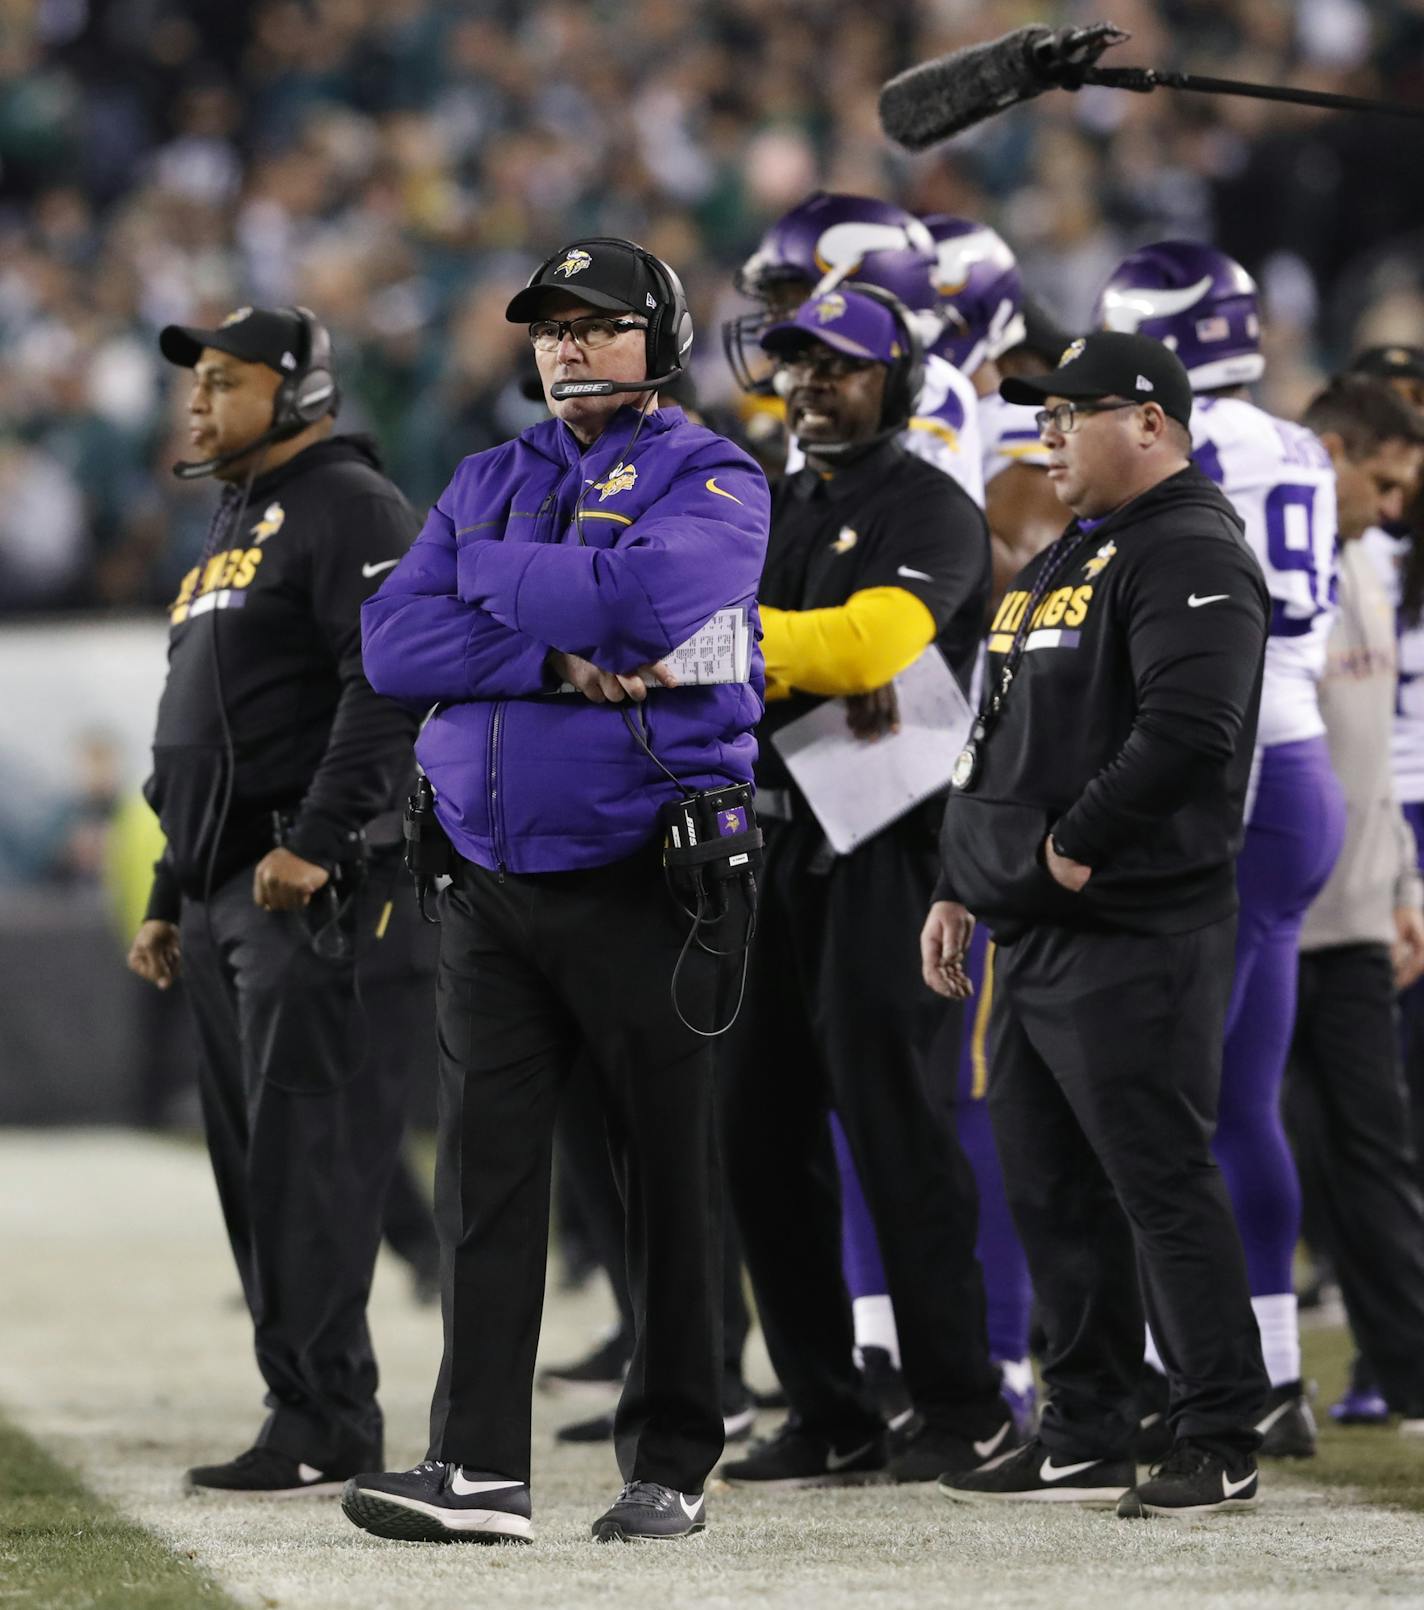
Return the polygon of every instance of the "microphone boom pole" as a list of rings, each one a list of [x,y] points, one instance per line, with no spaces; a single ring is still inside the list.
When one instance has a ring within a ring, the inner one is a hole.
[[[1208,76],[1135,67],[1083,68],[1080,83],[1124,89],[1136,93],[1148,93],[1159,87],[1201,93],[1229,95],[1334,110],[1380,113],[1424,120],[1424,106],[1326,92],[1267,85]],[[1072,83],[1062,86],[1073,90],[1079,85]]]

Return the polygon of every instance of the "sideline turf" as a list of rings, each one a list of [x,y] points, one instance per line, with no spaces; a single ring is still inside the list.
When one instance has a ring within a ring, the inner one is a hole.
[[[1319,1390],[1313,1406],[1320,1427],[1319,1454],[1311,1461],[1282,1461],[1276,1468],[1324,1487],[1349,1487],[1369,1501],[1424,1513],[1424,1438],[1402,1438],[1394,1427],[1339,1427],[1329,1420],[1328,1405],[1337,1399],[1345,1387],[1353,1350],[1349,1332],[1334,1327],[1305,1331],[1302,1337],[1303,1369],[1306,1378],[1316,1380]]]
[[[0,1417],[0,1601],[7,1610],[195,1610],[237,1610],[235,1602],[198,1566],[169,1552],[158,1540],[88,1492],[84,1485],[5,1419]]]

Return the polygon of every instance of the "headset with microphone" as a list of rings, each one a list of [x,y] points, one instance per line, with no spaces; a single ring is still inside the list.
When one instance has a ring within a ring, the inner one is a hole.
[[[695,335],[682,281],[670,266],[635,243],[612,237],[596,237],[574,243],[581,246],[607,245],[633,251],[652,278],[659,294],[646,329],[645,342],[648,378],[627,382],[600,379],[583,381],[562,380],[552,383],[549,394],[556,402],[578,397],[653,392],[682,375]],[[565,249],[544,261],[528,280],[526,289],[537,284],[553,263],[569,250]]]
[[[290,438],[340,408],[340,392],[333,373],[330,336],[324,325],[304,306],[294,306],[287,310],[299,320],[302,332],[302,352],[295,368],[283,377],[274,396],[272,423],[259,437],[237,449],[200,461],[181,461],[173,466],[173,475],[182,480],[202,478],[274,442]]]

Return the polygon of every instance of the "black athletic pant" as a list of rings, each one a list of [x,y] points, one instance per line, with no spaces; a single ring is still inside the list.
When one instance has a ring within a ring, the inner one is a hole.
[[[778,1376],[801,1423],[839,1444],[879,1431],[879,1417],[865,1398],[854,1360],[851,1306],[843,1275],[839,1186],[828,1123],[831,1108],[841,1118],[878,1235],[897,1323],[905,1380],[917,1408],[933,1423],[985,1436],[1003,1419],[988,1355],[982,1278],[975,1254],[977,1207],[973,1181],[927,1070],[938,1022],[953,1008],[926,989],[920,977],[918,934],[929,904],[937,866],[933,840],[917,813],[823,868],[822,835],[813,822],[770,823],[752,971],[723,1076],[723,1130],[729,1181],[765,1340]]]
[[[1300,956],[1297,1018],[1285,1094],[1303,1187],[1339,1281],[1355,1340],[1368,1370],[1393,1409],[1409,1417],[1424,1416],[1424,1201],[1420,1192],[1408,1101],[1399,1064],[1393,967],[1386,945],[1359,944],[1305,952]]]
[[[1038,1435],[1059,1458],[1127,1458],[1137,1431],[1134,1397],[1144,1354],[1144,1305],[1171,1384],[1170,1422],[1176,1436],[1201,1438],[1226,1451],[1254,1449],[1267,1386],[1239,1237],[1226,1191],[1210,1149],[1219,1096],[1224,1018],[1233,975],[1234,918],[1191,933],[1163,936],[1037,928],[996,951],[988,1101],[1009,1204],[1027,1256],[1046,1344],[1041,1363],[1048,1394]]]
[[[688,926],[667,895],[656,850],[581,873],[500,876],[463,861],[440,903],[443,928],[437,985],[440,1067],[436,1216],[441,1237],[445,1350],[432,1407],[431,1457],[526,1481],[529,1475],[532,1386],[544,1291],[555,1115],[561,1090],[578,1057],[588,1055],[600,1082],[614,1171],[626,1213],[626,1260],[636,1335],[635,1349],[615,1419],[615,1448],[623,1477],[697,1493],[721,1452],[721,1200],[714,1112],[712,1041],[699,1038],[675,1016],[668,987]],[[700,1028],[712,1023],[718,964],[694,953],[683,968],[679,997],[683,1013]]]
[[[624,1331],[631,1342],[636,1330],[627,1273],[625,1214],[610,1164],[609,1143],[601,1087],[590,1063],[582,1059],[568,1081],[561,1100],[557,1131],[557,1158],[587,1231],[594,1257],[609,1280]],[[742,1282],[742,1256],[733,1213],[723,1213],[723,1370],[728,1380],[742,1380],[743,1356],[750,1323]]]
[[[366,1322],[367,1299],[379,1242],[387,1186],[401,1143],[405,1096],[403,1076],[362,1053],[365,1028],[354,1000],[353,963],[373,941],[381,890],[368,885],[350,904],[339,926],[322,897],[305,913],[268,913],[253,904],[253,873],[249,868],[227,880],[206,904],[185,900],[180,927],[184,975],[202,1050],[199,1084],[207,1138],[226,1227],[253,1322],[257,1362],[266,1385],[269,1416],[257,1440],[322,1470],[351,1473],[383,1464],[382,1418],[376,1402],[377,1370]]]

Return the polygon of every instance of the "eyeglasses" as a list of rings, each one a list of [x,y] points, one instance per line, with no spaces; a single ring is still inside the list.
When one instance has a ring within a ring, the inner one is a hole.
[[[581,349],[591,351],[610,346],[621,334],[647,328],[645,323],[632,319],[621,319],[594,315],[565,320],[540,320],[529,323],[529,335],[535,350],[546,352],[556,351],[567,334],[571,336]]]
[[[1135,400],[1110,403],[1085,403],[1063,402],[1050,408],[1037,411],[1034,417],[1040,435],[1051,426],[1060,434],[1066,435],[1073,431],[1079,418],[1083,416],[1120,410],[1140,406]]]
[[[779,359],[777,367],[791,377],[806,376],[829,379],[839,379],[862,372],[873,366],[874,360],[857,358],[821,345],[806,348],[794,355]]]

